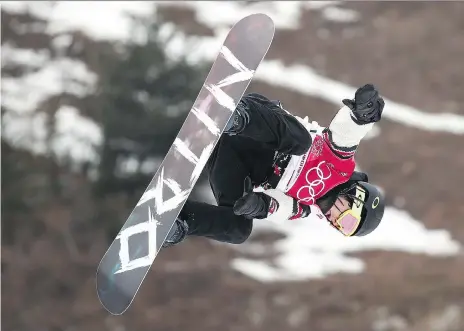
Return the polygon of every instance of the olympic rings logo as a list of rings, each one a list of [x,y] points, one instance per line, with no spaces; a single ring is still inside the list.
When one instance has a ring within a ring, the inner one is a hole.
[[[328,170],[328,174],[324,174],[324,173],[321,167],[326,161],[321,161],[317,166],[310,169],[306,172],[305,178],[308,185],[304,185],[299,188],[296,194],[298,200],[313,204],[315,203],[315,197],[324,191],[325,187],[325,181],[331,177],[331,173],[330,169],[326,164],[325,168]],[[318,178],[311,181],[310,182],[309,177],[314,172]],[[306,188],[308,194],[303,195],[302,193]],[[302,195],[307,197],[303,198],[301,197]]]

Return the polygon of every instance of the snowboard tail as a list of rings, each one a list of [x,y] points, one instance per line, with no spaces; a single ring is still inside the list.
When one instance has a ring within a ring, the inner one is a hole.
[[[120,231],[101,260],[96,273],[96,284],[98,296],[102,304],[111,314],[118,315],[122,314],[129,308],[153,262],[161,248],[170,230],[183,207],[222,134],[227,123],[245,92],[259,65],[270,47],[275,31],[274,22],[265,14],[253,14],[242,19],[232,27],[183,125],[155,175]]]

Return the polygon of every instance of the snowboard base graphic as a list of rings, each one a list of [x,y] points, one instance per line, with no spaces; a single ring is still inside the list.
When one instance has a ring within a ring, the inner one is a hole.
[[[237,22],[230,31],[183,125],[155,175],[120,231],[103,257],[97,269],[96,280],[97,293],[101,303],[111,314],[118,315],[123,314],[130,306],[170,230],[183,207],[238,103],[244,94],[258,67],[270,47],[275,31],[274,22],[265,14],[253,14]]]

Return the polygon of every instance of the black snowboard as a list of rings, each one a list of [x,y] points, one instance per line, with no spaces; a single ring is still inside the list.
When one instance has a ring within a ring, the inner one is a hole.
[[[244,94],[259,65],[270,47],[275,31],[274,22],[265,14],[255,14],[244,18],[232,27],[192,108],[160,167],[119,233],[103,257],[97,269],[96,282],[98,296],[103,306],[112,314],[120,315],[128,309],[169,232],[185,203],[221,135],[237,104]]]

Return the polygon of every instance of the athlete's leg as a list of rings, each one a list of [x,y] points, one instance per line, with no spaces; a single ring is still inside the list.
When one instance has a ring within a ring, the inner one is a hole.
[[[260,143],[246,137],[224,135],[220,139],[207,164],[208,176],[213,194],[217,202],[217,206],[191,200],[187,201],[179,216],[178,221],[168,236],[167,245],[174,244],[183,240],[186,235],[204,236],[218,241],[236,244],[241,243],[247,239],[252,229],[253,221],[244,217],[235,215],[232,208],[236,200],[243,195],[245,178],[249,176],[254,183],[260,183],[266,178],[266,171],[270,171],[274,155],[274,151],[268,149]]]

